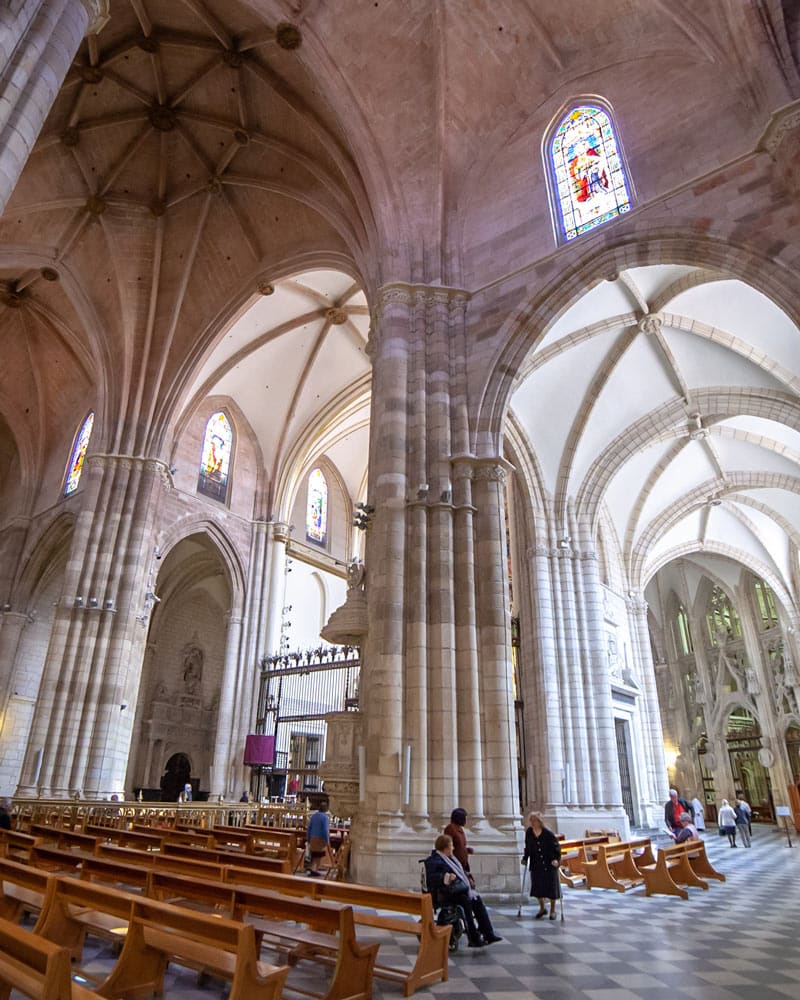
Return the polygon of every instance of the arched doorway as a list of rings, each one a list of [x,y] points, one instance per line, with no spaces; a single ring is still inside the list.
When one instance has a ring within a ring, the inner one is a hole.
[[[727,745],[736,794],[742,796],[752,807],[754,819],[774,821],[774,810],[770,778],[768,772],[759,759],[759,752],[762,748],[760,727],[756,718],[744,708],[736,708],[730,713],[726,733]]]
[[[162,795],[162,801],[177,801],[186,784],[190,783],[192,766],[189,758],[185,753],[179,752],[173,754],[166,763],[165,770],[161,778],[160,784]]]

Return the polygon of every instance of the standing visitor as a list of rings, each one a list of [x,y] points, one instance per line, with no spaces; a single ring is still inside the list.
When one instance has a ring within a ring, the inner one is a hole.
[[[330,829],[327,811],[327,802],[323,800],[319,805],[316,812],[312,815],[309,821],[306,835],[310,861],[310,869],[308,873],[309,877],[320,877],[319,871],[322,859],[328,850]]]
[[[690,802],[694,816],[694,824],[698,831],[704,831],[706,828],[704,817],[704,805],[696,795]]]
[[[475,889],[475,884],[471,874],[468,856],[473,853],[473,849],[468,846],[465,828],[468,813],[462,808],[456,808],[451,813],[450,822],[444,829],[443,833],[451,837],[453,844],[453,855],[457,858],[468,877],[471,888]]]
[[[538,898],[539,906],[535,919],[540,919],[546,915],[545,898],[550,901],[550,920],[556,920],[555,904],[560,895],[559,872],[561,849],[555,834],[543,824],[542,817],[537,813],[531,813],[528,818],[528,825],[525,836],[525,851],[522,861],[522,865],[529,864],[531,881],[530,896]]]
[[[723,799],[721,805],[718,815],[718,824],[720,829],[728,838],[730,847],[734,848],[737,847],[736,840],[736,833],[737,829],[736,820],[736,814],[734,810],[730,805],[727,799]]]
[[[750,817],[749,806],[746,810],[741,807],[742,800],[738,799],[734,808],[736,829],[745,847],[748,848],[751,846],[750,830]]]

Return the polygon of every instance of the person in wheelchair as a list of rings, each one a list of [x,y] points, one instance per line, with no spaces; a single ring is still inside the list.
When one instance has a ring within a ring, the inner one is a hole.
[[[466,919],[469,947],[479,947],[503,940],[494,931],[488,912],[479,894],[470,887],[469,880],[460,863],[453,855],[453,841],[450,836],[443,834],[437,837],[434,847],[429,857],[425,859],[426,878],[428,889],[431,893],[435,907],[454,905],[462,908]]]

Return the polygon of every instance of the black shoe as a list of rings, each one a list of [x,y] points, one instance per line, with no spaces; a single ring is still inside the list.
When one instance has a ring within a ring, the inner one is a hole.
[[[549,916],[549,919],[552,920],[556,920],[556,916],[557,916],[555,911],[552,911]]]
[[[540,919],[546,916],[548,912],[544,909],[540,909],[535,915],[535,919]]]
[[[485,944],[488,945],[502,941],[504,939],[500,936],[493,934],[485,939]]]
[[[481,938],[474,940],[470,940],[468,943],[468,947],[473,948],[479,948],[484,946],[485,942]]]

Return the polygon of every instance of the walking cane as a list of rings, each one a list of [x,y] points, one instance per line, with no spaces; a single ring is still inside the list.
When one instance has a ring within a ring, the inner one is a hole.
[[[564,916],[563,897],[564,899],[563,886],[561,880],[561,871],[559,865],[558,874],[558,882],[560,905],[560,920],[563,924],[564,920]]]
[[[527,871],[527,865],[525,865],[522,870],[521,877],[521,881],[520,898],[517,916],[520,919],[522,915],[522,909],[524,898],[525,883]]]

